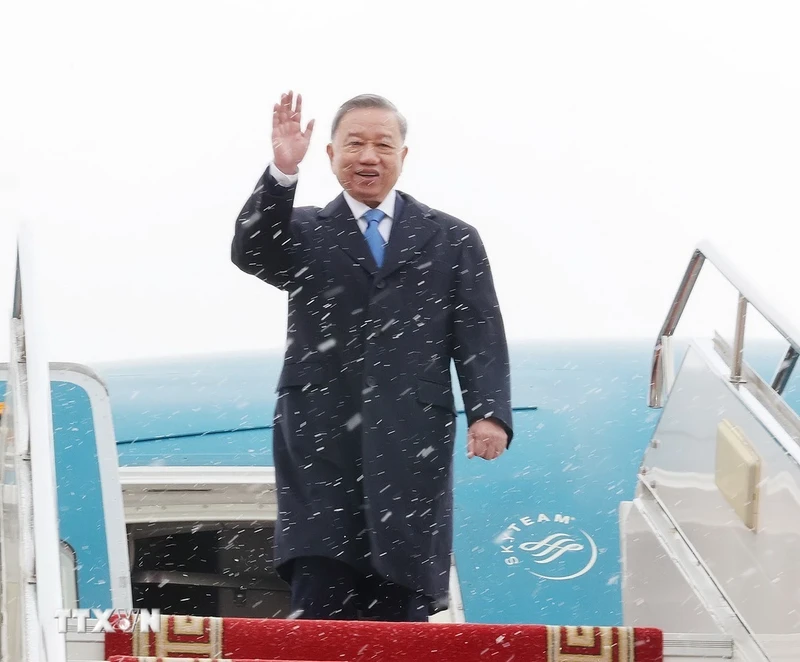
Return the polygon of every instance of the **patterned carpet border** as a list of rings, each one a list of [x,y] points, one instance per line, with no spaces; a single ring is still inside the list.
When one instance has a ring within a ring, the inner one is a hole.
[[[162,616],[160,633],[133,633],[116,632],[106,634],[106,657],[131,656],[125,662],[188,660],[231,660],[349,662],[478,662],[515,660],[529,662],[663,662],[663,635],[660,630],[649,628],[570,626],[359,622]]]

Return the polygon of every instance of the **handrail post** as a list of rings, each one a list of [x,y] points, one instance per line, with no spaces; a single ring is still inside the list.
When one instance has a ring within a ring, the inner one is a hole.
[[[650,389],[648,402],[648,406],[652,408],[662,408],[665,396],[664,381],[664,362],[663,351],[665,339],[673,335],[704,264],[706,258],[699,250],[695,250],[673,301],[668,315],[660,331],[655,347],[651,367]],[[671,361],[671,351],[669,355]]]
[[[661,408],[663,405],[663,396],[662,377],[661,373],[662,367],[662,340],[660,337],[656,344],[651,365],[650,388],[648,402],[648,406],[652,408]]]
[[[675,367],[673,348],[673,340],[674,336],[670,335],[663,338],[662,347],[662,359],[661,371],[663,388],[663,392],[667,394],[671,392],[675,379]]]
[[[742,374],[744,339],[744,335],[748,300],[739,292],[735,333],[733,350],[732,365],[730,381],[736,384],[743,383]]]

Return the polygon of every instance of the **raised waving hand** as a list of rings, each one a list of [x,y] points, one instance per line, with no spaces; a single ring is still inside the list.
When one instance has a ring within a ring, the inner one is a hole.
[[[293,109],[293,91],[281,95],[281,102],[274,105],[272,142],[275,166],[282,172],[286,174],[296,174],[300,163],[307,153],[314,125],[313,119],[308,122],[304,132],[301,128],[302,96],[297,94],[295,107]]]

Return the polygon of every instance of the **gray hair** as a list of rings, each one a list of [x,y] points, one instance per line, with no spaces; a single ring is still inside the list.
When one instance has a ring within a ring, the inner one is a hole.
[[[379,108],[389,110],[395,113],[399,126],[401,137],[404,143],[407,132],[407,122],[405,118],[398,110],[395,105],[385,98],[381,96],[373,94],[363,94],[352,98],[340,106],[333,120],[331,132],[331,139],[332,139],[344,115],[351,110],[359,108]]]

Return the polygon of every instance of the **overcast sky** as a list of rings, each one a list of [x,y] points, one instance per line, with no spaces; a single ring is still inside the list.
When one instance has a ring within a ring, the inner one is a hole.
[[[696,241],[709,236],[796,322],[800,319],[798,243],[800,236],[800,2],[491,2],[472,12],[464,2],[157,1],[127,2],[7,3],[0,25],[3,77],[0,107],[0,308],[10,310],[15,225],[24,218],[34,225],[44,280],[51,354],[53,360],[88,361],[282,346],[285,332],[285,296],[235,269],[229,253],[234,221],[270,157],[271,108],[284,90],[299,90],[318,125],[301,174],[298,203],[324,205],[340,191],[324,152],[336,106],[355,94],[375,91],[395,101],[409,121],[408,156],[399,188],[474,225],[486,242],[511,339],[656,336]],[[732,332],[737,295],[707,276],[684,330]],[[9,347],[3,331],[0,349],[4,361]]]

